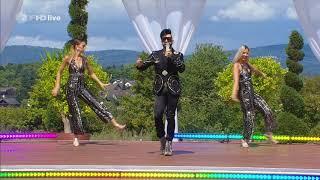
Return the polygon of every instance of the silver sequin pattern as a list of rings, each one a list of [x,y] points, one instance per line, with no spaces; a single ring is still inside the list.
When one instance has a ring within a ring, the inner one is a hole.
[[[249,65],[242,65],[241,64],[242,68],[240,72],[239,91],[240,102],[243,113],[244,127],[243,135],[244,139],[244,140],[249,141],[254,131],[254,123],[256,112],[257,110],[263,114],[264,115],[265,127],[265,131],[268,132],[272,132],[275,127],[275,123],[272,111],[266,102],[262,97],[255,93],[252,84],[251,76],[251,72],[248,66]]]
[[[112,115],[103,104],[99,103],[95,97],[85,88],[84,81],[84,72],[87,61],[84,58],[82,65],[79,69],[76,65],[74,60],[71,60],[69,67],[69,77],[67,86],[67,102],[69,107],[70,119],[71,128],[74,134],[83,134],[84,130],[81,118],[81,113],[79,103],[79,98],[83,100],[98,116],[102,121],[106,123],[110,121],[113,117]]]

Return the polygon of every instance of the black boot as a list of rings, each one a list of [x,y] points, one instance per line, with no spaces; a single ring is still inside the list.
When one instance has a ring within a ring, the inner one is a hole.
[[[172,156],[172,141],[166,141],[165,150],[164,155],[167,156]]]
[[[159,142],[160,140],[160,154],[163,155],[164,155],[165,151],[166,141],[165,137],[161,137],[163,138],[160,138]]]

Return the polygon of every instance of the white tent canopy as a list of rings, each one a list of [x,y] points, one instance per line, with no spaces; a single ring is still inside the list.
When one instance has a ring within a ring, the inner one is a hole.
[[[293,0],[298,17],[306,36],[307,36],[309,42],[309,46],[310,46],[313,52],[319,61],[320,61],[320,1],[318,0]]]
[[[14,26],[16,22],[16,17],[17,15],[20,11],[23,1],[24,0],[0,0],[1,13],[0,20],[0,53],[1,53],[5,46],[9,38]]]
[[[166,28],[170,28],[172,31],[174,41],[173,48],[180,52],[185,53],[193,33],[198,23],[201,14],[205,5],[206,0],[137,0],[124,0],[122,1],[135,28],[147,51],[150,53],[155,50],[163,49],[162,47],[159,35],[162,29]]]

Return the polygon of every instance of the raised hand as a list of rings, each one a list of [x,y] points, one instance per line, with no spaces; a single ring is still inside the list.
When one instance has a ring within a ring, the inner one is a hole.
[[[139,68],[140,67],[143,65],[143,62],[141,58],[139,57],[136,62],[136,64]]]
[[[231,99],[236,102],[240,102],[240,101],[237,95],[236,94],[232,94]]]
[[[111,84],[112,83],[108,83],[106,84],[101,84],[101,88],[103,89],[107,89]]]

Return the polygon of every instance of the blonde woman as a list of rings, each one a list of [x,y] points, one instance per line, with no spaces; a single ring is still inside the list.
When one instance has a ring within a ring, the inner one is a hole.
[[[56,78],[55,86],[52,92],[52,96],[57,96],[60,88],[61,75],[65,67],[68,66],[69,72],[69,77],[66,91],[67,95],[67,100],[71,117],[70,122],[72,130],[75,136],[73,144],[75,146],[79,146],[78,135],[84,133],[80,112],[79,102],[78,98],[80,97],[98,116],[103,122],[111,122],[116,128],[121,129],[125,128],[125,125],[121,125],[117,123],[115,119],[110,112],[108,112],[107,108],[100,104],[92,94],[86,89],[84,79],[84,72],[86,69],[91,78],[95,80],[99,85],[103,89],[109,85],[101,82],[94,73],[92,67],[88,63],[86,58],[83,54],[86,44],[84,41],[79,40],[75,39],[72,46],[70,55],[65,57],[58,71]]]
[[[273,115],[271,110],[268,105],[263,98],[254,92],[251,76],[252,73],[266,77],[266,75],[262,72],[253,66],[248,62],[249,58],[250,49],[246,45],[242,45],[239,49],[234,58],[233,75],[234,82],[232,95],[231,97],[233,101],[240,102],[243,113],[244,123],[244,127],[243,138],[241,142],[242,147],[248,147],[248,143],[253,133],[254,126],[255,112],[257,110],[261,112],[264,116],[266,133],[265,135],[268,139],[270,143],[276,144],[278,142],[272,138],[272,131],[275,125]]]

